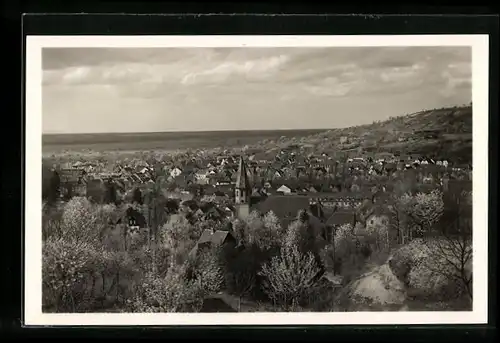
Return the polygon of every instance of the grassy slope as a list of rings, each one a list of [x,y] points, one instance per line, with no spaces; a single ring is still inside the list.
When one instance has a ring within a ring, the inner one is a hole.
[[[340,129],[335,129],[303,137],[295,137],[291,139],[283,139],[278,142],[280,146],[287,146],[297,144],[302,147],[309,146],[312,151],[324,151],[331,154],[340,152],[357,155],[361,151],[375,153],[394,152],[423,154],[439,158],[444,158],[460,163],[470,163],[472,158],[472,106],[467,106],[424,111],[404,116],[396,117],[385,121],[359,126]],[[434,130],[438,133],[436,138],[426,137],[413,132],[420,130]],[[340,141],[341,137],[346,137],[349,141],[342,144]],[[265,148],[266,142],[261,143]]]

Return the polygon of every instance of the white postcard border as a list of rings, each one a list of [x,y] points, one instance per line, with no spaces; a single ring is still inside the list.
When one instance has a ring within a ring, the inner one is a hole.
[[[182,325],[352,325],[362,324],[379,325],[422,324],[476,324],[487,323],[488,295],[488,94],[489,35],[390,35],[378,36],[372,35],[324,36],[26,36],[26,131],[25,206],[24,257],[25,261],[24,282],[24,325],[82,326],[87,325],[145,325],[149,326]],[[470,46],[472,50],[473,148],[473,257],[473,312],[345,312],[313,313],[213,313],[117,314],[113,313],[55,314],[42,313],[42,236],[41,225],[42,101],[42,57],[41,52],[43,47],[101,47],[106,48],[187,47],[328,47],[380,46]]]

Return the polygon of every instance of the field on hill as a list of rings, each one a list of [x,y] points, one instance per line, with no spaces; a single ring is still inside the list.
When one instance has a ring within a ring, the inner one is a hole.
[[[43,135],[42,140],[42,148],[44,153],[57,153],[67,151],[81,151],[90,150],[99,152],[108,151],[134,151],[190,149],[225,147],[229,148],[237,146],[243,146],[247,144],[253,144],[261,140],[276,140],[282,137],[288,137],[305,136],[320,132],[325,130],[272,130],[250,131],[218,131],[196,132],[169,132],[147,133],[107,133],[85,134],[57,134]]]
[[[428,110],[375,122],[366,125],[330,130],[301,137],[297,136],[290,139],[281,139],[278,145],[285,146],[295,145],[308,146],[308,150],[312,152],[326,152],[332,154],[338,153],[347,155],[358,156],[364,153],[419,154],[440,159],[452,160],[457,163],[472,163],[472,106],[454,107]]]

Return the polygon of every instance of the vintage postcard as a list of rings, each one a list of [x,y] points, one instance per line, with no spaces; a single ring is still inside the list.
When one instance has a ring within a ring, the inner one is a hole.
[[[25,325],[239,325],[450,324],[487,323],[488,213],[488,35],[449,35],[395,36],[28,36],[26,46],[26,134]]]

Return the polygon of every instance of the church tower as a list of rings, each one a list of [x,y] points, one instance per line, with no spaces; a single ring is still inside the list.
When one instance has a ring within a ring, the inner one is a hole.
[[[236,183],[235,188],[235,204],[238,218],[243,219],[249,215],[250,211],[250,203],[251,187],[249,182],[247,169],[244,161],[242,156],[240,157]]]

